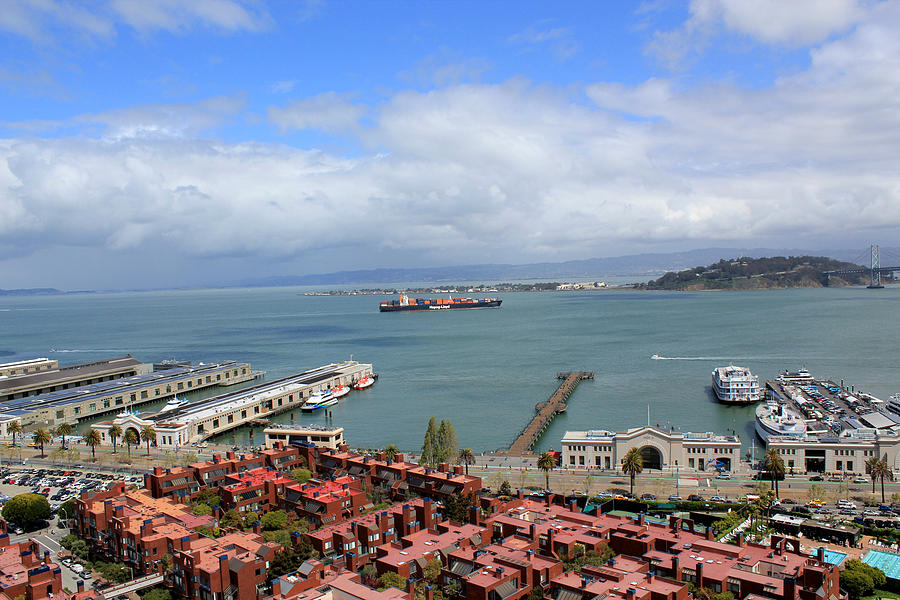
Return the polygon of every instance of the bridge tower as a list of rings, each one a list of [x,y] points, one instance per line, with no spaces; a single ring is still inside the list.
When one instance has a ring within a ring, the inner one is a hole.
[[[877,244],[873,244],[871,247],[870,284],[866,287],[869,289],[882,289],[883,287],[881,280],[881,275],[879,261],[879,248]]]

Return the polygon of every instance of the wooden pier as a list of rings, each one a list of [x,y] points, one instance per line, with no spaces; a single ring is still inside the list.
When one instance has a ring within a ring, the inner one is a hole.
[[[546,429],[550,425],[557,414],[566,410],[566,402],[582,380],[593,379],[593,372],[565,372],[557,374],[557,378],[563,380],[557,389],[547,402],[541,403],[536,406],[536,414],[516,439],[506,452],[500,454],[519,456],[531,453],[532,448]]]

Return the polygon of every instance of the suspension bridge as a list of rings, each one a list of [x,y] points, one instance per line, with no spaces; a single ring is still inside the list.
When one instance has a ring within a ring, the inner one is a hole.
[[[870,277],[870,282],[867,288],[872,289],[879,289],[883,288],[882,279],[882,274],[890,274],[892,279],[894,271],[900,271],[900,266],[893,266],[885,267],[880,265],[880,253],[878,244],[873,244],[870,249],[870,267],[859,266],[858,268],[851,268],[824,272],[826,279],[826,285],[831,275],[860,274],[864,274],[868,273]],[[850,262],[861,263],[867,254],[864,254]]]

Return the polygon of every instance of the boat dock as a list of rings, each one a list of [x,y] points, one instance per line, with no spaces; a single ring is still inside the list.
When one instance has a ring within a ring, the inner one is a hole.
[[[202,441],[243,425],[260,425],[267,422],[271,416],[299,408],[311,394],[341,385],[350,386],[364,377],[374,375],[372,365],[359,363],[355,361],[347,361],[340,363],[332,364],[256,386],[190,403],[161,415],[147,417],[154,422],[158,432],[171,437],[173,445],[179,439],[181,445]]]
[[[499,454],[519,456],[531,453],[532,448],[552,422],[556,415],[565,411],[567,400],[583,380],[594,378],[594,372],[562,372],[557,374],[557,379],[563,380],[547,402],[541,403],[536,406],[536,414],[511,445],[508,450]]]

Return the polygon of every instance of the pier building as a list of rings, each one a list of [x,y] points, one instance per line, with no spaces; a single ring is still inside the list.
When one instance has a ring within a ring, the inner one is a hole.
[[[7,420],[19,420],[23,427],[38,425],[51,427],[63,422],[76,423],[109,413],[119,413],[146,403],[163,400],[176,394],[217,386],[226,386],[248,381],[261,376],[264,372],[252,370],[249,363],[230,361],[170,369],[162,372],[146,372],[149,366],[127,357],[123,361],[131,365],[128,369],[141,371],[140,374],[120,378],[101,370],[94,376],[106,378],[97,382],[36,395],[0,401],[0,422]],[[37,376],[53,375],[45,373]]]
[[[355,361],[346,361],[341,363],[330,364],[305,372],[241,390],[190,403],[161,414],[123,414],[112,420],[99,422],[92,425],[101,435],[101,444],[112,445],[108,432],[114,423],[124,431],[131,427],[139,433],[145,425],[153,425],[157,433],[156,445],[161,448],[176,449],[211,437],[273,415],[300,407],[310,395],[341,385],[350,386],[364,377],[373,375],[372,365],[359,363]],[[163,373],[179,371],[173,368]]]
[[[32,374],[45,371],[58,370],[58,361],[43,357],[0,364],[0,378]]]
[[[61,390],[66,390],[96,383],[135,376],[152,372],[151,365],[143,363],[129,355],[123,357],[59,367],[57,361],[50,361],[46,358],[36,359],[37,364],[33,366],[27,364],[22,367],[9,367],[13,370],[32,369],[23,373],[0,380],[0,402],[40,395]],[[0,375],[4,374],[2,370],[3,366],[0,366]],[[46,368],[53,364],[55,368]]]
[[[654,427],[640,427],[621,432],[614,432],[606,430],[567,431],[561,440],[562,448],[561,468],[593,469],[614,470],[619,468],[626,453],[632,448],[640,448],[644,470],[713,472],[717,471],[730,472],[740,466],[741,444],[738,436],[717,435],[711,432],[697,433],[669,431]]]
[[[337,427],[310,425],[273,425],[265,428],[265,447],[273,448],[280,443],[287,445],[308,444],[335,449],[344,444],[343,427]]]

